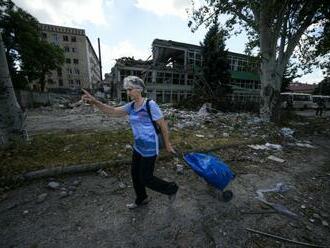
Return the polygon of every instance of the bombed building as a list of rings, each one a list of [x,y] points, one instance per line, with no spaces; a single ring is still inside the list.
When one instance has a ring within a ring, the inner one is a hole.
[[[65,56],[65,62],[62,67],[50,72],[46,76],[46,91],[63,91],[78,90],[81,88],[87,88],[89,89],[96,88],[100,81],[100,73],[99,60],[95,51],[89,39],[86,35],[84,29],[71,28],[71,27],[58,26],[47,24],[39,24],[42,39],[46,41],[62,48]],[[37,82],[33,82],[30,87],[36,88],[38,87]]]
[[[111,86],[111,98],[119,100],[127,100],[126,92],[122,86],[123,79],[127,76],[132,75],[138,76],[145,80],[148,97],[164,103],[171,102],[176,102],[190,97],[193,93],[193,86],[201,78],[203,60],[201,54],[201,47],[196,45],[189,44],[168,40],[155,39],[152,44],[152,55],[149,59],[145,61],[132,58],[124,58],[118,59],[107,78]],[[231,101],[252,102],[259,102],[260,84],[259,76],[257,72],[258,65],[256,59],[247,55],[229,52],[228,57],[230,66],[232,94],[227,96]]]

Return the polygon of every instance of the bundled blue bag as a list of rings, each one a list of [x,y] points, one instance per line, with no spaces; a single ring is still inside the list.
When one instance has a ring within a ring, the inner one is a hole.
[[[199,153],[188,153],[183,156],[186,163],[200,176],[208,183],[213,186],[223,191],[230,181],[235,178],[235,175],[225,163],[221,160],[215,156],[207,154]]]

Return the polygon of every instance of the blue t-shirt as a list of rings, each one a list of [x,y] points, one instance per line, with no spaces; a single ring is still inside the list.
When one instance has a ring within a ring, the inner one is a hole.
[[[146,102],[146,98],[144,102],[137,110],[136,103],[133,109],[132,106],[133,101],[126,104],[122,106],[123,110],[127,112],[129,116],[129,121],[132,128],[134,139],[134,143],[133,148],[144,157],[151,157],[159,154],[159,147],[158,140],[156,132],[149,115],[147,111]],[[151,100],[150,99],[149,103],[151,115],[153,120],[156,121],[164,117],[159,107],[155,101]]]

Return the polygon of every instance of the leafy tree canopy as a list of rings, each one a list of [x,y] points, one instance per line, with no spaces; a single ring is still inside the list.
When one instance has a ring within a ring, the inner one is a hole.
[[[313,65],[320,65],[320,58],[324,58],[324,44],[327,44],[328,39],[326,36],[330,19],[330,2],[327,0],[275,0],[271,1],[257,0],[205,0],[204,5],[196,8],[194,4],[188,25],[194,31],[201,25],[205,23],[207,25],[211,23],[213,19],[223,14],[229,16],[225,26],[230,31],[234,31],[235,26],[240,31],[245,30],[248,36],[247,51],[251,52],[255,48],[259,51],[260,61],[260,72],[261,88],[260,95],[261,99],[260,106],[260,115],[265,121],[272,120],[277,110],[283,75],[290,58],[296,58],[300,63],[299,67],[306,71],[310,71]]]
[[[36,18],[17,6],[10,0],[0,0],[0,27],[2,31],[4,44],[6,48],[6,55],[11,76],[15,87],[24,87],[28,79],[29,81],[38,80],[43,91],[45,84],[45,77],[47,73],[61,66],[64,62],[64,53],[61,48],[45,41],[41,39],[39,29],[39,24]]]
[[[203,73],[204,84],[207,84],[206,90],[200,91],[205,93],[207,98],[213,102],[217,102],[217,101],[222,99],[226,94],[231,92],[231,88],[229,86],[230,81],[229,64],[227,58],[228,53],[225,49],[225,40],[227,33],[224,29],[219,29],[218,23],[216,21],[210,28],[205,37],[203,42],[200,44],[202,49],[201,52],[203,59],[202,71]]]

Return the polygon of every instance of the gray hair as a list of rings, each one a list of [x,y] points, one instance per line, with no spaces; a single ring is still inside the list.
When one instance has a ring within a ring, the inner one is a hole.
[[[128,76],[124,78],[123,83],[123,88],[126,89],[131,88],[141,90],[141,92],[144,91],[145,87],[145,85],[142,79],[136,76]]]

